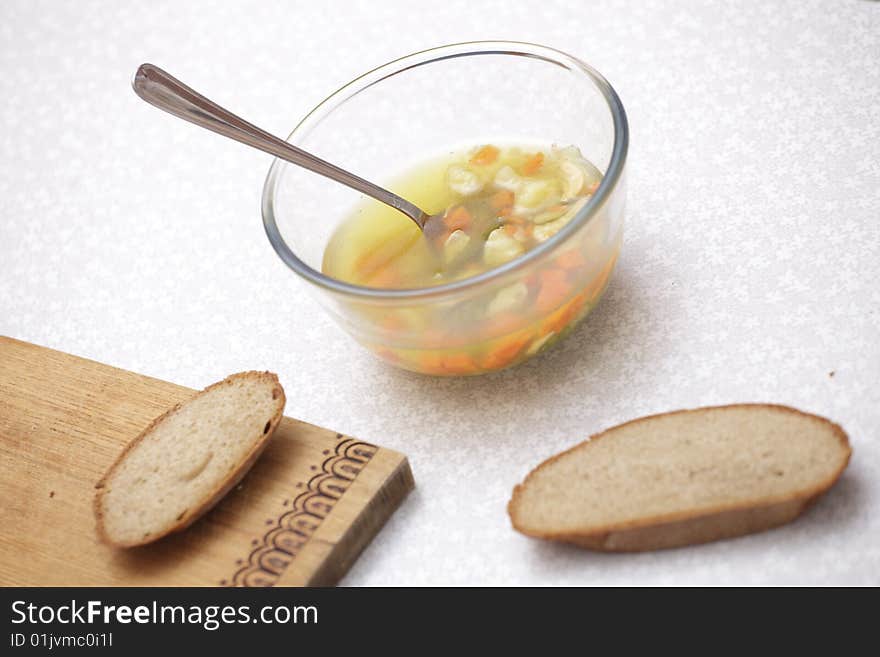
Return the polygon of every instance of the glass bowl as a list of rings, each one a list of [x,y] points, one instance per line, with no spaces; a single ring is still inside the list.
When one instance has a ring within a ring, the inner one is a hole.
[[[408,370],[435,375],[473,375],[509,367],[541,352],[565,334],[595,306],[606,287],[616,262],[622,239],[628,130],[624,107],[608,82],[590,66],[558,50],[526,43],[489,41],[450,45],[416,53],[376,68],[339,89],[310,112],[291,133],[287,141],[392,190],[395,176],[439,154],[488,143],[576,145],[604,176],[588,203],[556,235],[513,261],[475,276],[447,284],[417,289],[380,289],[355,285],[326,276],[321,270],[324,249],[337,227],[364,198],[357,192],[281,160],[273,161],[264,188],[262,203],[264,225],[271,244],[285,263],[309,283],[328,312],[352,337],[384,360]],[[504,289],[525,284],[528,300],[520,309],[487,315],[487,307]]]

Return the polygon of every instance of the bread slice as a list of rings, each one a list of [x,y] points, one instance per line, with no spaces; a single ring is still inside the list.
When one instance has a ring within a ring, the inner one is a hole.
[[[781,405],[743,404],[679,411],[636,419],[605,431],[537,466],[515,490],[507,508],[514,528],[527,535],[571,543],[598,551],[642,551],[707,542],[763,530],[793,521],[835,483],[847,465],[852,450],[842,428],[826,419]]]
[[[94,503],[99,537],[106,543],[120,547],[130,547],[148,543],[188,526],[209,509],[242,478],[263,450],[282,417],[285,395],[276,375],[268,372],[243,372],[214,384],[154,420],[142,433],[129,443],[98,484]]]

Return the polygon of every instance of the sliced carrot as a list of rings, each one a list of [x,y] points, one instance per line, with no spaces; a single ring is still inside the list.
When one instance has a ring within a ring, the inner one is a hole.
[[[570,301],[547,317],[542,324],[543,333],[560,332],[580,315],[585,307],[589,304],[594,304],[605,288],[616,261],[616,254],[597,276],[585,286],[583,290]]]
[[[450,232],[461,229],[465,229],[469,227],[473,219],[471,213],[463,206],[459,205],[447,212],[443,219],[444,223]]]
[[[505,218],[505,223],[521,227],[532,224],[531,222],[524,218],[520,216],[516,215],[512,215]]]
[[[512,237],[514,237],[519,229],[519,227],[512,223],[508,223],[503,226],[503,232]]]
[[[586,300],[586,295],[581,294],[576,297],[555,311],[546,318],[542,324],[541,330],[543,334],[556,333],[561,333],[571,321],[576,318],[579,312],[583,307]]]
[[[418,357],[414,368],[421,372],[428,374],[441,374],[445,373],[443,366],[443,359],[442,355],[432,352],[427,352],[422,354]]]
[[[469,374],[478,371],[477,365],[471,357],[465,353],[455,353],[446,355],[442,359],[442,367],[445,372],[451,374]]]
[[[518,335],[508,339],[502,339],[497,346],[487,352],[480,362],[480,366],[484,369],[489,370],[499,369],[511,364],[515,360],[516,360],[532,340],[531,336],[524,336]]]
[[[540,280],[541,284],[535,304],[539,311],[543,313],[548,312],[558,307],[565,299],[571,291],[571,286],[564,271],[559,269],[544,270],[540,274]]]
[[[522,173],[525,175],[533,175],[542,167],[545,157],[541,151],[530,156],[526,161],[522,167]]]
[[[572,300],[569,304],[568,308],[571,313],[573,319],[579,315],[590,299],[589,293],[585,290],[572,299]]]
[[[564,269],[578,269],[582,267],[586,264],[586,260],[583,254],[577,249],[571,249],[564,252],[557,257],[556,262],[557,265]]]
[[[501,211],[512,207],[514,200],[514,192],[504,189],[498,191],[491,196],[490,200],[490,204],[493,209],[500,212]]]
[[[566,325],[568,320],[566,308],[561,308],[551,314],[541,323],[541,336],[557,332]]]
[[[499,154],[499,150],[497,147],[490,145],[484,145],[471,157],[470,162],[471,164],[480,165],[489,165],[496,161]]]
[[[475,361],[466,353],[447,353],[434,351],[430,351],[421,354],[417,359],[416,368],[420,371],[429,374],[439,375],[462,374],[470,374],[480,371]]]

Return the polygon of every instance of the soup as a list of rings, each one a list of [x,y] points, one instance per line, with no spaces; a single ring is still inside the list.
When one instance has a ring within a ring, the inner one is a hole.
[[[326,275],[357,285],[387,289],[428,288],[470,278],[513,261],[553,237],[583,209],[601,182],[601,172],[574,147],[502,147],[490,144],[448,154],[415,167],[388,187],[427,211],[435,213],[422,230],[398,211],[369,199],[360,204],[335,232],[325,250],[322,269]],[[475,374],[512,365],[550,344],[598,299],[613,266],[619,244],[610,244],[601,224],[582,243],[561,251],[551,267],[542,268],[488,295],[443,308],[414,306],[385,313],[380,322],[389,335],[388,346],[381,344],[382,336],[372,336],[368,345],[383,357],[409,369],[436,374]],[[399,346],[410,341],[412,348]]]

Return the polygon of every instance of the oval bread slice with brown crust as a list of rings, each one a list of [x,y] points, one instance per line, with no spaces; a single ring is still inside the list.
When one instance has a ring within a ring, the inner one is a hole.
[[[760,531],[792,521],[835,483],[847,465],[852,451],[843,428],[824,418],[779,405],[741,404],[678,411],[641,418],[613,427],[537,466],[515,490],[507,508],[514,528],[530,536],[566,542],[599,551],[642,551],[701,543]]]
[[[130,547],[145,544],[187,527],[220,500],[245,474],[263,450],[281,419],[285,403],[285,395],[276,375],[268,372],[243,372],[231,376],[208,387],[154,420],[142,433],[129,443],[98,484],[94,503],[98,535],[103,542],[120,547]]]

